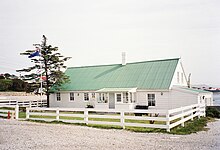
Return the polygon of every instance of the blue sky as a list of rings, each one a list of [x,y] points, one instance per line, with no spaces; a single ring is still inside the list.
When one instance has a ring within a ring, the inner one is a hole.
[[[27,57],[18,54],[28,49],[33,49],[32,44],[41,42],[43,33],[47,36],[49,44],[59,47],[60,51],[63,55],[73,57],[67,63],[67,67],[76,66],[82,66],[121,63],[121,52],[126,52],[127,56],[127,62],[133,62],[157,59],[172,58],[181,57],[183,65],[187,74],[192,73],[192,82],[195,84],[208,84],[216,86],[220,86],[220,60],[219,62],[220,54],[220,0],[214,0],[141,0],[113,0],[109,1],[105,0],[30,0],[0,0],[0,47],[1,51],[0,60],[0,73],[16,73],[15,70],[32,65]]]

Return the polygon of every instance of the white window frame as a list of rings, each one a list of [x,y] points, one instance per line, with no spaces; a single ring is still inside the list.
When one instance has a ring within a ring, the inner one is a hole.
[[[100,103],[108,103],[109,95],[108,93],[99,93],[98,100],[97,102]]]
[[[95,93],[91,93],[91,96],[94,100],[96,98],[96,94]]]
[[[84,101],[89,101],[89,93],[84,93]]]
[[[127,103],[125,104],[130,103],[129,99],[130,100],[128,92],[124,92],[126,93],[123,93],[123,103]]]
[[[123,93],[115,93],[115,102],[118,103],[123,103]],[[118,94],[122,95],[121,96],[121,101],[119,102],[120,101],[116,101],[118,100],[117,97]]]
[[[61,100],[61,93],[56,93],[56,98],[57,102],[60,102]]]
[[[150,107],[155,107],[156,105],[156,94],[152,93],[148,93],[147,96],[147,100],[149,108]],[[153,100],[153,96],[154,94],[154,98]],[[153,103],[154,101],[154,105],[152,105]],[[150,106],[149,104],[150,102]]]
[[[74,101],[75,99],[75,93],[74,92],[70,92],[69,97],[69,101]]]

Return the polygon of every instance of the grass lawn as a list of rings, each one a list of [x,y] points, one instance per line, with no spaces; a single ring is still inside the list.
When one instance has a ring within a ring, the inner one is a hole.
[[[209,130],[206,127],[207,123],[213,121],[214,121],[214,119],[209,117],[201,117],[200,119],[196,118],[192,121],[191,120],[184,123],[185,127],[180,126],[180,125],[170,130],[172,131],[167,133],[165,129],[159,129],[140,127],[132,127],[126,126],[125,129],[133,132],[158,132],[163,133],[178,134],[182,134],[180,135],[195,133],[199,131],[205,131]],[[56,121],[53,121],[48,123],[63,124],[67,124],[80,125],[98,128],[111,129],[122,129],[122,127],[121,126],[111,125],[105,125],[91,124],[87,125],[84,123],[70,123],[66,122],[58,121],[55,120],[56,118],[56,116],[50,116],[34,115],[29,116],[32,118],[39,118],[44,119],[42,118],[49,119],[53,119]],[[103,122],[101,121],[110,122],[120,122],[120,119],[104,118],[89,118],[89,121],[98,121]],[[150,121],[148,120],[137,120],[127,119],[126,118],[125,123],[137,123],[150,124]],[[65,120],[84,120],[84,118],[82,117],[62,116],[60,116],[60,119]],[[21,111],[20,113],[19,111],[19,118],[26,118],[26,113]],[[154,124],[165,124],[165,122],[163,122],[155,121]],[[79,113],[72,112],[70,113],[67,114],[81,114],[83,113]],[[5,108],[1,107],[0,109],[9,109],[13,110],[13,108]],[[45,123],[45,121],[36,121],[32,120],[32,121],[37,122]],[[60,114],[65,113],[67,112],[63,112]],[[118,114],[114,114],[117,116],[117,115],[120,116]],[[54,112],[53,112],[54,114],[56,113]],[[175,120],[178,121],[178,120],[179,119]]]
[[[148,132],[146,133],[152,132],[156,132],[174,134],[181,134],[179,135],[195,133],[199,131],[204,131],[208,130],[206,127],[207,123],[211,121],[214,121],[214,119],[209,117],[202,117],[199,119],[196,118],[192,121],[185,122],[185,127],[180,126],[180,125],[172,129],[171,128],[171,132],[167,132],[166,129],[159,129],[140,127],[132,127],[126,126],[125,129],[133,132]],[[49,123],[62,124],[67,124],[80,125],[98,128],[111,129],[122,129],[122,127],[121,126],[111,125],[105,125],[91,124],[87,125],[84,123],[71,123],[59,121],[51,121],[53,122],[49,122]],[[99,121],[116,122],[120,122],[120,119],[104,118],[89,118],[90,121]],[[80,117],[74,117],[64,116],[60,116],[60,119],[67,120],[84,120],[84,118]],[[136,120],[126,119],[125,122],[130,123],[144,123],[149,124],[149,121],[147,120]],[[39,118],[52,119],[56,119],[56,117],[54,116],[47,116],[31,115],[31,118]],[[19,114],[19,118],[24,118],[26,117],[26,113],[24,112],[20,112]],[[161,122],[155,121],[154,125],[155,124],[165,124],[165,122]],[[45,123],[47,121],[37,121],[31,120],[35,122]]]
[[[216,121],[215,120],[214,118],[206,117],[202,117],[199,119],[197,118],[192,121],[189,121],[185,123],[185,127],[178,126],[175,128],[171,129],[171,132],[169,133],[174,134],[182,134],[180,135],[195,133],[199,131],[206,131],[209,129],[207,128],[206,127],[208,122]]]
[[[171,132],[168,132],[164,129],[145,128],[143,127],[127,127],[126,125],[125,130],[127,130],[132,132],[136,132],[153,133],[166,133],[171,134],[184,135],[194,133],[201,131],[206,131],[209,129],[207,128],[206,127],[207,123],[215,120],[215,119],[207,117],[203,117],[199,119],[194,119],[193,121],[189,121],[185,123],[185,127],[178,126],[178,127],[171,129]],[[68,123],[60,121],[54,121],[50,122],[42,121],[37,121],[31,120],[29,121],[43,123],[61,124],[79,125],[83,126],[87,126],[96,128],[109,129],[122,129],[122,127],[121,126],[109,125],[101,125],[91,124],[87,125],[83,123]]]

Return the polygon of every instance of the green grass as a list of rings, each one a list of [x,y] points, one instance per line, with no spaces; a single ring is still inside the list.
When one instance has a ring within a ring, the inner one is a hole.
[[[1,110],[16,110],[14,108],[8,107],[0,107]]]
[[[56,116],[48,116],[34,115],[30,115],[30,118],[38,118],[51,119],[56,119]]]
[[[68,120],[84,120],[84,118],[78,117],[71,117],[63,116],[58,117],[61,119]]]
[[[207,128],[206,127],[207,123],[211,121],[214,121],[214,119],[209,117],[201,117],[200,119],[196,118],[192,121],[185,122],[185,127],[183,127],[180,125],[170,130],[172,131],[167,133],[165,129],[159,129],[140,127],[130,127],[126,126],[125,129],[126,130],[134,132],[143,132],[147,133],[154,132],[166,133],[173,134],[178,134],[182,135],[194,133],[201,131],[206,131],[209,129]],[[92,127],[96,128],[109,129],[122,129],[122,127],[121,126],[109,125],[105,125],[91,124],[87,125],[84,123],[70,123],[59,121],[54,121],[50,122],[34,120],[28,120],[30,121],[42,123],[64,124],[79,125]],[[102,118],[89,118],[90,121],[99,121],[116,122],[120,122],[120,119]],[[149,124],[149,121],[147,120],[138,120],[126,119],[125,122],[130,123],[144,123]],[[60,119],[67,120],[84,120],[84,118],[78,117],[60,116]],[[48,116],[34,115],[29,116],[32,118],[39,118],[52,119],[56,119],[56,117],[54,116]],[[24,112],[19,112],[19,118],[26,118],[26,113]],[[155,121],[154,125],[155,124],[165,124],[165,122],[161,122]],[[180,119],[178,119],[174,121],[178,121]],[[0,108],[0,109],[4,109],[2,108]]]
[[[90,121],[100,121],[113,122],[120,122],[120,119],[104,118],[89,118]]]
[[[199,119],[194,119],[193,121],[189,121],[185,123],[185,127],[178,126],[178,127],[171,129],[171,132],[168,132],[164,129],[145,128],[143,127],[127,127],[126,125],[125,130],[126,130],[134,132],[155,133],[165,133],[182,135],[194,133],[201,131],[205,131],[209,130],[206,127],[207,123],[214,120],[213,118],[205,117],[207,118],[203,117]],[[54,121],[50,122],[42,121],[36,121],[32,120],[30,121],[44,123],[61,124],[79,125],[92,127],[96,128],[109,129],[122,129],[122,127],[121,126],[109,125],[103,125],[91,124],[87,125],[83,123],[68,123],[60,121]],[[99,119],[101,118],[97,118],[95,119]]]
[[[206,131],[209,129],[207,128],[206,127],[208,122],[214,121],[214,119],[209,117],[203,117],[199,119],[197,119],[197,118],[192,121],[189,121],[185,123],[185,127],[178,126],[178,127],[171,129],[171,132],[169,133],[174,134],[180,134],[182,135],[194,133],[201,131]]]
[[[111,125],[100,125],[94,124],[91,124],[87,125],[87,126],[95,128],[108,129],[122,129],[122,127],[121,126]]]
[[[137,123],[150,124],[150,121],[148,120],[138,120],[126,119],[125,122],[128,123]],[[167,123],[163,121],[156,121],[152,124],[159,124],[164,125]]]
[[[152,132],[155,133],[159,132],[162,133],[166,133],[166,130],[164,129],[148,128],[142,127],[125,127],[125,131],[126,130],[134,132],[139,132],[152,133]]]
[[[24,112],[19,112],[19,118],[26,118],[26,113]]]

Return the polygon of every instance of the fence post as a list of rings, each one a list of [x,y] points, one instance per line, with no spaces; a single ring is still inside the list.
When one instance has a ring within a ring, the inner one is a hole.
[[[56,111],[56,120],[59,121],[59,108],[57,108]]]
[[[200,105],[200,104],[198,106],[198,118],[202,117],[201,116]]]
[[[15,119],[18,119],[19,117],[19,108],[18,103],[15,107]]]
[[[170,127],[169,114],[169,109],[166,114],[166,122],[167,128],[167,132],[170,132]]]
[[[32,107],[32,103],[30,99],[29,104],[30,109]],[[23,103],[23,105],[24,105],[24,104]]]
[[[122,111],[120,112],[121,116],[121,119],[120,120],[122,128],[125,129],[125,122],[124,115],[124,111]]]
[[[192,117],[191,120],[192,122],[194,118],[193,117],[193,112],[191,114]],[[192,111],[195,111],[194,110],[194,107],[192,107]]]
[[[29,119],[29,108],[26,108],[26,119]]]
[[[86,108],[84,111],[84,120],[86,124],[87,126],[88,124],[88,110]]]
[[[206,107],[204,106],[203,105],[204,117],[206,117]]]
[[[181,107],[181,115],[182,113],[181,120],[185,119],[184,118],[184,114],[183,116],[184,110],[183,112],[183,107]],[[182,121],[181,126],[184,127],[184,122],[183,123]]]

